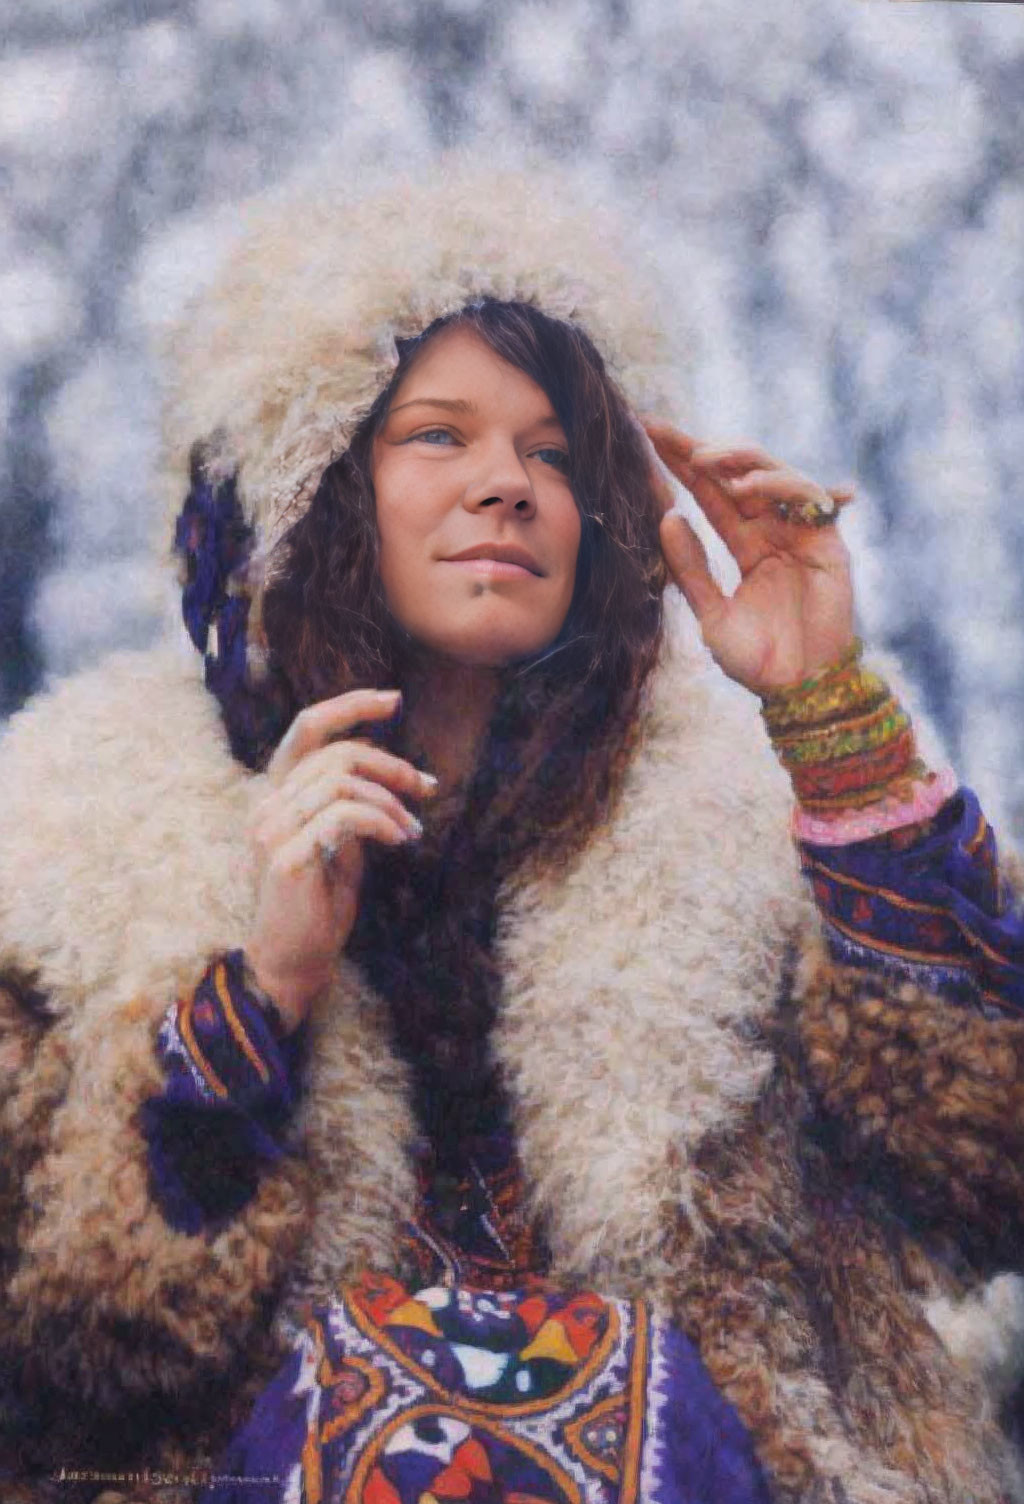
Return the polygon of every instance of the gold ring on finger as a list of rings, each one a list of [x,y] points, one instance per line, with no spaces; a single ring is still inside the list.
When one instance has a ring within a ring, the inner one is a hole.
[[[829,526],[837,521],[840,509],[837,501],[832,496],[827,496],[822,500],[811,500],[795,503],[783,501],[775,503],[775,510],[781,520],[791,522],[799,526],[818,528]]]

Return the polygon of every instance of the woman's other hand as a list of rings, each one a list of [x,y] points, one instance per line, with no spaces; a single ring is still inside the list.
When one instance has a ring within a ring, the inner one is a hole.
[[[338,956],[355,924],[363,872],[362,844],[367,838],[393,845],[417,838],[422,829],[399,795],[420,798],[436,792],[436,781],[406,761],[365,740],[347,736],[358,724],[392,717],[401,701],[397,691],[357,690],[315,704],[299,713],[268,766],[269,790],[253,811],[249,833],[259,872],[257,912],[244,952],[257,985],[273,1000],[289,1032],[301,1022],[314,998],[330,984]]]
[[[670,488],[660,485],[666,505],[660,535],[667,566],[698,620],[705,644],[725,674],[759,695],[799,681],[836,659],[854,640],[853,597],[848,550],[834,525],[810,526],[793,520],[794,507],[807,504],[839,507],[853,497],[850,488],[824,489],[754,446],[720,447],[702,443],[664,423],[648,421],[644,426],[657,454],[669,471],[686,486],[737,562],[742,580],[732,596],[725,595],[711,575],[702,542],[685,518],[667,510],[673,503]],[[779,511],[780,503],[789,509],[788,518]]]

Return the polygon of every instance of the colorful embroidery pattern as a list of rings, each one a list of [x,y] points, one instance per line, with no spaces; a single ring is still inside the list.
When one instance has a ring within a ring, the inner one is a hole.
[[[558,1291],[552,1285],[497,1294],[444,1285],[413,1292],[390,1276],[367,1272],[312,1315],[291,1356],[260,1397],[252,1416],[218,1463],[219,1482],[202,1494],[201,1504],[300,1504],[574,1504],[766,1504],[769,1494],[749,1436],[732,1407],[717,1393],[690,1342],[674,1327],[651,1317],[645,1303],[603,1299],[589,1291]]]
[[[217,1470],[240,1480],[204,1493],[203,1504],[479,1504],[695,1504],[713,1498],[720,1504],[761,1504],[768,1498],[749,1437],[732,1408],[717,1393],[691,1344],[679,1331],[651,1316],[645,1303],[604,1299],[592,1291],[562,1288],[537,1271],[547,1257],[526,1216],[518,1157],[507,1131],[468,1140],[465,1159],[440,1173],[429,1142],[418,1145],[419,1207],[407,1230],[406,1251],[433,1282],[414,1287],[386,1273],[366,1271],[326,1306],[313,1312],[291,1358],[262,1396],[248,1425],[235,1439]],[[270,1475],[280,1481],[254,1501],[250,1478]],[[508,1284],[516,1270],[525,1277],[518,1289]],[[456,1270],[472,1276],[472,1285],[455,1280]]]
[[[940,817],[909,846],[885,838],[841,847],[819,847],[804,842],[800,848],[803,868],[811,882],[832,952],[841,963],[870,967],[913,980],[948,998],[1003,1016],[1024,1011],[1024,921],[1001,891],[996,840],[972,792],[964,788],[943,810]]]
[[[345,1500],[384,1504],[462,1499],[472,1504],[502,1500],[551,1504],[638,1500],[644,1424],[650,1425],[651,1343],[658,1340],[642,1304],[604,1301],[592,1293],[490,1293],[438,1286],[411,1294],[391,1277],[367,1273],[311,1324],[296,1393],[307,1394],[307,1436],[291,1493],[302,1504],[333,1504]]]

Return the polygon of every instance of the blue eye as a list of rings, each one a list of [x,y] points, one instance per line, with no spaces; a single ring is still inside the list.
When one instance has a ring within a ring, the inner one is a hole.
[[[439,448],[458,442],[455,437],[449,430],[442,428],[432,428],[411,435],[409,441],[424,441]],[[540,450],[534,452],[534,457],[540,458],[544,463],[563,472],[568,474],[569,464],[569,457],[565,450],[552,446],[548,446]]]
[[[544,462],[567,473],[569,468],[569,455],[563,450],[551,447],[536,451],[537,456],[544,459]]]

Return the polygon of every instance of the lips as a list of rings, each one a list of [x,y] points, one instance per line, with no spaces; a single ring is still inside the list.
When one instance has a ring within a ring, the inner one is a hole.
[[[459,562],[477,559],[488,559],[517,565],[538,576],[544,574],[539,565],[527,550],[519,545],[500,543],[481,543],[466,549],[448,558],[447,562]]]

